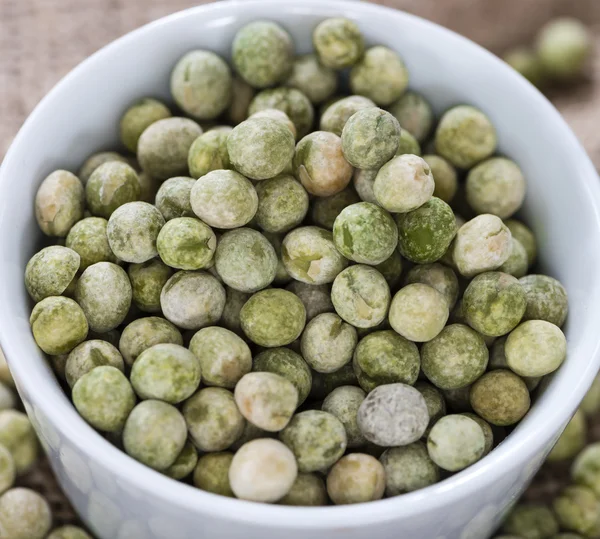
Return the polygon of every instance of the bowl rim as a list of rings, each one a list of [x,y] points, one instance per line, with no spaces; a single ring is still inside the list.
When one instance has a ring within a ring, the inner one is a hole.
[[[257,503],[215,495],[171,479],[141,464],[108,442],[79,416],[66,395],[57,399],[50,387],[47,372],[35,358],[33,370],[27,370],[26,361],[19,361],[19,343],[14,340],[4,324],[0,323],[0,340],[18,385],[35,388],[35,404],[46,410],[53,427],[83,454],[119,475],[129,484],[163,499],[166,505],[176,504],[194,514],[199,508],[223,519],[248,524],[300,529],[346,528],[379,524],[437,509],[451,502],[477,495],[482,486],[490,486],[521,459],[516,455],[544,456],[546,451],[539,440],[547,440],[549,431],[554,431],[558,420],[564,425],[591,384],[600,363],[600,334],[586,336],[591,353],[583,371],[577,363],[566,365],[562,369],[580,369],[574,377],[575,384],[562,389],[569,389],[553,407],[547,403],[530,412],[538,420],[528,428],[517,430],[484,459],[452,477],[420,490],[379,501],[346,506],[308,507],[290,507]],[[23,143],[41,111],[75,79],[93,67],[95,61],[114,52],[122,45],[161,26],[170,25],[199,12],[226,15],[237,9],[251,9],[254,5],[288,10],[337,9],[341,15],[358,19],[362,15],[391,18],[423,28],[470,51],[512,80],[528,99],[539,101],[550,119],[564,133],[563,150],[575,155],[580,165],[580,176],[586,177],[581,188],[586,190],[596,218],[596,225],[600,230],[600,188],[596,172],[589,158],[560,114],[538,90],[492,53],[457,33],[417,16],[384,6],[352,0],[302,0],[301,4],[297,2],[274,0],[229,0],[194,7],[174,13],[142,26],[109,43],[80,63],[58,82],[38,104],[22,126],[7,153],[0,170],[0,197],[9,182],[6,171],[11,167],[16,148]],[[0,319],[10,317],[3,308]]]

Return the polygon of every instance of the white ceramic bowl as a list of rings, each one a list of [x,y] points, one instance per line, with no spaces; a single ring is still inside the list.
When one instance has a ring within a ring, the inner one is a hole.
[[[251,0],[210,4],[167,17],[127,35],[92,56],[61,81],[36,108],[16,138],[0,171],[0,244],[3,248],[0,269],[0,339],[23,399],[62,486],[87,524],[101,539],[182,538],[239,539],[321,539],[448,538],[475,539],[489,536],[507,509],[534,474],[598,371],[600,282],[595,273],[600,263],[600,191],[597,176],[588,158],[559,114],[537,90],[494,56],[460,36],[413,16],[366,3],[325,0]],[[140,96],[155,95],[168,99],[169,72],[180,55],[193,48],[209,48],[228,57],[235,30],[254,19],[271,18],[280,22],[293,34],[299,53],[309,50],[311,30],[322,18],[340,15],[355,19],[370,42],[388,45],[405,57],[413,87],[424,93],[438,111],[458,102],[472,103],[487,112],[498,130],[500,150],[520,163],[530,187],[523,213],[539,237],[542,268],[562,281],[569,292],[568,358],[536,404],[510,437],[479,463],[441,483],[413,493],[373,503],[345,507],[295,508],[256,504],[212,495],[168,479],[131,459],[96,433],[80,418],[54,378],[31,336],[28,320],[31,307],[23,285],[24,266],[42,240],[32,212],[36,188],[47,174],[57,168],[77,170],[87,154],[118,144],[118,119],[127,105]]]

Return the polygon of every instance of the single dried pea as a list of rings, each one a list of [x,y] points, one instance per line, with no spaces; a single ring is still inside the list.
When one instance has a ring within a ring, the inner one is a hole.
[[[294,154],[294,137],[288,128],[281,122],[268,118],[250,118],[234,128],[227,138],[227,148],[231,163],[236,170],[247,177],[256,180],[272,178],[281,173],[291,160]]]
[[[108,342],[97,339],[92,339],[81,343],[70,352],[67,357],[64,369],[65,378],[69,386],[73,388],[76,382],[83,376],[88,373],[93,369],[100,366],[110,366],[116,368],[122,372],[124,371],[124,363],[123,358],[115,346]]]
[[[87,158],[79,170],[77,174],[83,185],[85,187],[91,175],[98,167],[107,162],[113,161],[117,161],[128,164],[131,164],[127,157],[113,151],[105,151],[92,154],[92,155]]]
[[[160,211],[151,204],[144,202],[129,202],[118,207],[110,216],[106,231],[109,244],[112,251],[118,258],[124,261],[134,263],[142,263],[152,259],[158,254],[157,247],[157,239],[165,221]]]
[[[194,215],[191,204],[191,191],[196,182],[193,178],[187,177],[172,177],[162,183],[156,195],[155,204],[157,208],[162,214],[166,221],[179,217],[193,217]]]
[[[309,197],[303,186],[290,175],[281,175],[274,178],[259,182],[256,187],[257,201],[256,222],[260,228],[267,232],[274,233],[285,233],[299,225],[307,214],[309,206]]]
[[[232,75],[228,64],[219,55],[207,50],[193,50],[181,57],[171,73],[170,86],[171,93],[178,106],[187,114],[198,120],[210,120],[216,118],[229,107],[232,97]]]
[[[282,505],[295,506],[324,506],[328,504],[328,500],[327,491],[323,479],[316,473],[299,473],[291,488],[288,492],[278,503]]]
[[[275,279],[278,261],[275,250],[269,241],[260,233],[249,228],[242,228],[229,231],[222,235],[218,243],[215,255],[215,266],[218,274],[225,284],[241,292],[255,292],[268,286]]]
[[[511,370],[522,376],[533,377],[543,376],[558,369],[566,357],[566,338],[560,329],[555,325],[543,320],[529,320],[521,324],[510,333],[505,344],[505,351],[507,364]]]
[[[171,219],[161,229],[156,240],[156,247],[159,255],[163,262],[170,267],[185,270],[196,270],[209,267],[212,263],[217,244],[216,235],[208,225],[198,219],[187,217]]]
[[[181,413],[173,406],[164,402],[155,400],[146,400],[136,405],[127,419],[123,432],[123,446],[128,455],[154,469],[161,471],[165,470],[173,464],[184,447],[187,436],[186,423]]]
[[[353,93],[365,96],[373,100],[377,105],[384,106],[390,105],[401,97],[408,85],[409,76],[404,62],[396,52],[384,46],[375,46],[366,50],[361,58],[352,68],[350,74],[350,87]]]
[[[14,488],[4,493],[0,498],[0,530],[7,539],[44,539],[50,530],[52,523],[52,516],[51,509],[45,498],[32,490],[25,488]]]
[[[322,373],[334,372],[350,362],[358,340],[355,328],[349,324],[345,323],[339,316],[333,313],[323,313],[312,319],[307,325],[302,335],[301,345],[302,355],[311,368]]]
[[[411,385],[415,383],[419,374],[420,362],[419,352],[416,345],[395,332],[390,330],[373,332],[361,339],[354,351],[353,366],[360,385],[366,391],[371,391],[377,386],[399,382]]]
[[[437,420],[446,415],[447,409],[446,400],[441,390],[428,382],[419,381],[418,380],[414,386],[421,394],[425,400],[427,406],[429,417],[429,424],[424,436],[427,436],[432,427],[437,421]]]
[[[246,25],[237,32],[232,42],[232,56],[233,64],[237,72],[247,83],[256,88],[262,88],[272,86],[284,80],[291,71],[293,63],[294,45],[290,34],[281,26],[273,22],[259,20]]]
[[[598,523],[600,519],[600,505],[593,491],[585,486],[575,485],[568,485],[554,500],[552,506],[558,522],[561,528],[567,530],[577,532],[585,536],[596,536],[598,533]]]
[[[243,432],[245,421],[236,404],[232,392],[224,388],[210,387],[198,391],[183,404],[183,413],[191,439],[198,449],[205,452],[223,451],[229,448]]]
[[[317,227],[309,226],[295,229],[286,235],[282,244],[282,260],[285,268],[289,275],[295,279],[308,284],[319,285],[331,283],[340,272],[346,268],[348,262],[336,248],[333,235],[330,231]]]
[[[190,195],[191,206],[194,214],[210,226],[225,229],[237,228],[248,224],[254,217],[257,211],[259,203],[257,192],[249,180],[237,172],[230,170],[214,170],[201,177],[192,187]]]
[[[190,342],[189,348],[199,361],[203,381],[205,385],[223,387],[232,389],[244,375],[250,372],[252,368],[252,356],[249,347],[241,338],[231,331],[216,326],[202,329],[193,336]]]
[[[449,312],[447,300],[442,294],[432,287],[425,284],[415,283],[406,286],[398,291],[391,302],[389,314],[389,322],[394,330],[407,339],[416,342],[427,342],[437,336],[443,329],[449,317]]]
[[[407,445],[416,441],[424,434],[429,422],[429,416],[425,400],[419,391],[408,385],[400,383],[381,385],[371,391],[361,405],[357,414],[358,426],[367,440],[379,446],[387,447]]]
[[[205,491],[229,497],[234,497],[229,481],[229,471],[233,457],[233,453],[227,452],[218,452],[216,453],[209,453],[200,457],[194,470],[193,481],[194,485],[198,488]]]
[[[338,315],[348,323],[358,328],[369,328],[377,326],[386,318],[390,304],[390,289],[384,277],[374,268],[364,265],[355,265],[347,268],[338,274],[333,283],[331,294],[331,299]]]
[[[438,125],[435,135],[435,145],[437,153],[459,168],[470,168],[493,154],[497,145],[497,138],[495,129],[487,116],[477,108],[466,105],[458,105],[445,112]]]
[[[199,386],[201,378],[201,369],[200,364],[194,354],[182,346],[170,343],[160,343],[146,349],[137,357],[132,366],[130,375],[131,383],[139,397],[144,400],[153,399],[164,401],[173,404],[178,404],[192,395]]]
[[[434,262],[442,257],[449,247],[457,232],[457,227],[454,215],[450,206],[437,197],[433,197],[424,204],[415,210],[397,215],[396,220],[398,231],[398,249],[403,256],[413,262],[420,264]]]
[[[188,156],[188,167],[191,175],[195,178],[199,178],[215,170],[230,169],[230,162],[227,147],[227,139],[232,128],[228,130],[209,130],[198,137],[193,143],[190,148]]]
[[[271,347],[285,346],[298,338],[305,327],[306,311],[300,299],[292,293],[281,289],[269,289],[254,294],[241,309],[240,318],[243,331],[249,339],[260,346]]]
[[[137,156],[142,170],[157,179],[162,180],[188,174],[188,155],[191,145],[202,133],[201,127],[195,122],[187,118],[174,117],[160,120],[151,124],[141,135],[138,141]]]
[[[78,379],[73,388],[72,395],[73,403],[81,416],[91,425],[98,430],[106,432],[121,432],[129,415],[136,403],[136,398],[131,385],[121,370],[111,366],[100,366],[93,369]]]
[[[517,278],[522,278],[527,273],[528,265],[528,255],[523,245],[513,236],[511,242],[511,247],[510,254],[506,261],[497,269],[500,271],[509,274]]]
[[[486,421],[497,426],[507,426],[518,423],[530,408],[530,396],[525,382],[515,374],[507,370],[498,369],[487,373],[480,377],[472,386],[470,392],[470,402],[475,412]]]
[[[533,84],[537,86],[541,85],[544,81],[545,75],[543,67],[539,57],[534,50],[526,46],[517,46],[506,52],[502,57],[505,62]]]
[[[132,288],[132,299],[137,308],[148,313],[160,313],[161,309],[160,302],[160,296],[162,289],[167,281],[173,274],[173,270],[165,264],[158,258],[156,258],[140,264],[130,264],[128,268],[128,274]]]
[[[312,40],[320,62],[325,66],[335,69],[342,69],[353,66],[361,57],[364,51],[364,39],[357,24],[353,21],[349,19],[341,17],[327,18],[318,24],[313,31]]]
[[[181,271],[174,274],[166,283],[161,292],[160,302],[164,315],[170,322],[183,329],[198,329],[213,324],[219,320],[224,309],[226,297],[224,288],[215,277],[203,271],[193,272]]]
[[[321,197],[333,195],[343,190],[350,182],[352,175],[352,166],[347,160],[343,152],[342,140],[337,134],[326,131],[314,131],[301,139],[297,144],[293,158],[292,167],[295,176],[309,193]]]
[[[339,214],[334,223],[333,230],[333,240],[336,247],[345,257],[358,263],[375,265],[383,262],[389,258],[397,247],[398,239],[398,230],[390,214],[380,207],[366,202],[360,202],[347,207]]]
[[[132,296],[132,291],[130,282],[126,272],[118,265],[108,262],[100,262],[88,267],[78,280],[75,293],[75,297],[85,314],[91,330],[101,333],[109,331],[120,325],[124,320],[130,308]]]
[[[295,411],[298,404],[298,392],[293,384],[282,376],[269,372],[252,372],[243,376],[236,385],[234,392],[235,401],[242,415],[249,421],[261,429],[270,432],[277,432],[286,427]]]
[[[378,203],[389,211],[396,213],[404,213],[415,210],[424,204],[432,197],[435,187],[434,177],[428,164],[419,156],[407,154],[394,157],[382,166],[377,173],[373,185],[373,193]]]
[[[98,217],[88,217],[74,224],[67,235],[65,245],[77,253],[80,257],[80,263],[79,270],[83,271],[93,264],[103,261],[117,263],[117,259],[110,247],[107,235],[108,220]]]
[[[451,247],[453,260],[461,274],[466,277],[472,277],[483,272],[497,269],[504,264],[510,255],[512,246],[512,237],[510,231],[496,215],[484,214],[478,216],[464,224],[459,228],[454,242]]]
[[[31,258],[27,264],[25,271],[25,284],[28,292],[34,301],[38,302],[49,296],[59,296],[65,292],[77,273],[81,260],[79,254],[73,250],[62,246],[57,245],[43,248]]]
[[[385,473],[382,464],[372,456],[361,453],[353,453],[343,457],[332,466],[327,476],[327,489],[330,499],[337,505],[368,502],[377,500],[383,497],[385,490]]]
[[[453,472],[461,470],[476,462],[484,455],[485,445],[485,437],[483,431],[476,421],[464,415],[448,415],[443,417],[432,427],[427,440],[427,447],[430,458],[441,468]]]
[[[312,54],[305,54],[307,55],[298,56],[294,61],[291,73],[285,82],[285,86],[296,88],[305,94],[313,104],[318,104],[323,102],[330,98],[336,91],[338,82],[336,72],[320,60],[319,56]]]
[[[459,292],[459,286],[458,279],[454,271],[450,268],[439,263],[434,263],[430,264],[422,264],[416,265],[406,274],[405,284],[421,283],[431,286],[444,295],[448,303],[450,310],[454,307],[458,298]]]
[[[530,267],[536,261],[537,247],[537,243],[535,237],[530,229],[518,220],[510,219],[505,222],[505,224],[510,231],[513,237],[521,243],[527,252],[528,263]]]
[[[400,141],[401,127],[396,118],[391,114],[377,107],[369,107],[358,111],[349,118],[343,129],[341,137],[343,153],[345,158],[352,166],[362,169],[379,169],[396,154]]]
[[[298,469],[293,453],[280,441],[264,438],[251,441],[245,444],[235,453],[229,469],[229,479],[232,490],[237,498],[260,502],[275,502],[281,499],[289,492],[297,477]]]
[[[280,439],[293,453],[296,458],[299,472],[310,472],[326,470],[337,461],[343,455],[347,445],[347,438],[344,426],[335,416],[326,412],[315,410],[309,410],[295,415],[284,430],[280,434]]]
[[[79,178],[70,172],[63,170],[56,170],[43,180],[36,193],[35,200],[35,215],[38,224],[44,235],[51,236],[65,237],[73,225],[84,217],[84,188]]]
[[[385,472],[386,484],[385,492],[388,497],[395,496],[423,488],[440,481],[440,474],[438,466],[430,458],[424,443],[418,441],[411,444],[400,447],[389,448],[381,455],[380,460]]]
[[[68,353],[86,338],[88,331],[88,322],[82,308],[72,299],[58,296],[51,296],[36,304],[32,311],[30,318],[30,323],[35,341],[44,352],[50,355],[56,355]]]
[[[117,161],[109,161],[96,168],[90,177],[85,187],[85,196],[88,208],[92,215],[109,219],[113,212],[125,203],[138,201],[140,194],[140,185],[137,173],[130,165]]]
[[[559,281],[549,276],[533,274],[521,278],[519,281],[525,292],[527,303],[527,307],[524,316],[524,320],[545,320],[559,327],[563,325],[567,316],[568,310],[568,298],[566,290]]]
[[[526,304],[526,294],[519,281],[513,276],[500,272],[488,272],[477,276],[468,284],[463,297],[463,312],[468,324],[483,335],[496,337],[507,334],[519,324],[525,312]]]

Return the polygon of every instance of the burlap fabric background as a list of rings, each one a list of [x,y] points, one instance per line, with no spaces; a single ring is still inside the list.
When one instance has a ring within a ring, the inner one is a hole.
[[[167,14],[206,2],[187,0],[0,0],[0,160],[25,118],[49,89],[78,63],[107,43],[133,29]],[[377,3],[405,10],[442,24],[470,38],[498,54],[514,44],[527,43],[544,22],[559,15],[574,15],[594,28],[600,46],[600,0],[374,0]],[[600,76],[600,54],[587,80],[570,89],[552,89],[550,96],[580,138],[596,165],[600,167],[600,85],[594,83]],[[77,520],[56,485],[46,462],[42,463],[21,482],[43,492],[53,504],[57,525]],[[543,470],[528,492],[529,499],[542,499],[552,495],[559,485],[566,469],[557,466]],[[597,425],[590,438],[600,439],[600,425]]]

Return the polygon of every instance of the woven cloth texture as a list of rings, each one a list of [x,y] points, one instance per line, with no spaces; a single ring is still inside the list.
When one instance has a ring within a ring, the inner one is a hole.
[[[125,0],[0,0],[0,161],[22,123],[38,102],[66,73],[91,54],[114,39],[146,23],[168,14],[207,2],[200,0],[144,0],[140,2]],[[600,51],[600,0],[380,0],[373,2],[416,14],[455,30],[496,53],[500,54],[512,45],[530,42],[540,26],[553,17],[567,14],[582,19],[594,30]],[[587,78],[575,87],[551,90],[550,96],[580,139],[596,165],[600,166],[600,84],[594,84],[600,77],[600,53]],[[57,525],[76,522],[77,518],[57,486],[47,462],[43,460],[21,483],[42,492],[52,504]],[[551,498],[568,473],[563,465],[544,468],[527,493],[528,500],[541,500]],[[600,421],[591,428],[590,439],[600,440]]]

